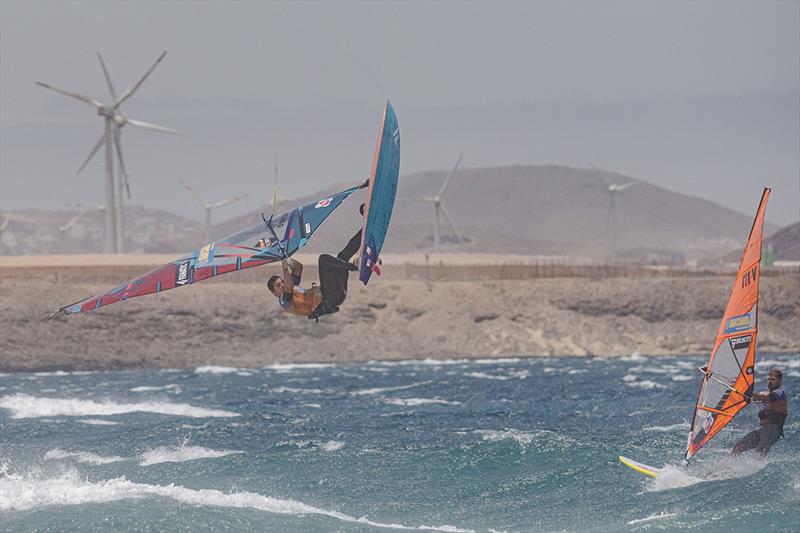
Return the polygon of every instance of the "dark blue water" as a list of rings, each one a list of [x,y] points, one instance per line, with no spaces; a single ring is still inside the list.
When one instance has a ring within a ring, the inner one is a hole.
[[[765,370],[772,365],[783,369],[791,402],[786,434],[765,461],[751,456],[719,468],[734,441],[757,425],[756,407],[748,407],[699,456],[689,470],[679,467],[700,380],[700,358],[572,359],[537,359],[277,366],[254,370],[215,368],[174,371],[5,375],[0,378],[0,530],[36,530],[349,531],[414,528],[454,531],[600,531],[700,529],[706,531],[796,531],[800,522],[800,357],[763,355],[757,369],[757,390],[766,388]],[[655,482],[617,463],[620,453],[652,465],[674,464]]]

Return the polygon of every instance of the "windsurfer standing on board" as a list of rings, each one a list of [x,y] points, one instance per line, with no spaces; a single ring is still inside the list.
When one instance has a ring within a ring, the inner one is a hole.
[[[361,246],[362,231],[360,228],[336,257],[326,254],[320,255],[318,264],[320,285],[312,284],[311,288],[300,288],[303,266],[299,261],[288,258],[282,261],[283,276],[274,275],[269,278],[267,284],[269,291],[277,298],[282,309],[296,315],[316,319],[323,315],[337,312],[347,296],[347,282],[350,271],[357,271],[358,267],[350,261]],[[358,210],[363,216],[364,210],[364,203]]]
[[[731,452],[731,456],[737,456],[746,450],[755,449],[762,456],[766,455],[771,447],[783,434],[783,426],[788,413],[788,398],[785,390],[782,385],[782,372],[777,369],[771,369],[768,375],[768,391],[761,393],[752,393],[752,400],[763,405],[758,414],[760,422],[760,428],[749,433],[737,442]]]

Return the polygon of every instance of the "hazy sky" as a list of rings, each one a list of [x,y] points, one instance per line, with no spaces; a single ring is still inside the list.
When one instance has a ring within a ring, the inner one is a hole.
[[[213,200],[247,191],[253,196],[218,217],[222,219],[261,203],[271,194],[273,154],[281,153],[282,188],[286,196],[305,194],[336,181],[359,179],[368,173],[382,102],[390,97],[398,111],[403,139],[402,173],[450,166],[463,149],[466,165],[531,164],[598,165],[752,213],[764,184],[775,187],[768,218],[781,225],[800,218],[800,2],[406,2],[402,3],[150,2],[18,2],[0,1],[0,208],[60,207],[66,202],[103,202],[101,156],[77,178],[74,173],[102,132],[102,122],[91,107],[33,85],[36,79],[106,101],[110,98],[95,53],[101,50],[119,92],[133,84],[164,49],[169,55],[123,109],[129,116],[188,131],[186,138],[125,129],[124,145],[136,203],[199,218],[201,213],[175,182],[176,176],[190,182]]]

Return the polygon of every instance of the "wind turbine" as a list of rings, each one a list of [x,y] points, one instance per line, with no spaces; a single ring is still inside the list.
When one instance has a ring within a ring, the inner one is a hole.
[[[197,198],[203,203],[206,212],[205,223],[206,240],[208,243],[212,242],[212,210],[235,202],[248,196],[248,193],[213,203],[208,202],[189,186],[179,178],[177,180],[183,187]]]
[[[76,99],[95,107],[97,114],[104,117],[104,132],[78,170],[77,175],[85,168],[101,147],[105,145],[105,171],[106,175],[105,186],[105,253],[122,253],[124,240],[123,195],[123,186],[130,199],[130,189],[121,146],[121,128],[128,124],[138,128],[173,134],[181,134],[182,132],[150,123],[129,118],[121,112],[120,106],[134,94],[165,56],[168,52],[164,51],[136,84],[118,96],[101,54],[97,53],[98,58],[110,91],[113,103],[109,106],[93,98],[61,89],[39,81],[36,84]],[[121,177],[115,182],[113,163],[113,151],[116,151]]]
[[[9,223],[14,217],[13,212],[8,212],[2,215],[4,219],[0,223],[0,244],[2,244],[2,237]],[[9,234],[11,238],[7,239],[8,243],[8,246],[11,250],[12,254],[16,254],[16,240],[12,234]]]
[[[457,227],[449,213],[443,204],[441,198],[444,193],[457,172],[462,161],[463,153],[461,153],[458,158],[453,168],[443,183],[436,195],[432,197],[414,197],[400,199],[403,201],[424,201],[432,203],[434,207],[434,251],[438,253],[440,249],[440,215],[443,215],[448,221],[459,243],[463,243],[464,241]]]
[[[100,205],[91,206],[87,206],[83,204],[75,204],[67,203],[66,205],[70,207],[76,207],[81,210],[75,215],[64,225],[59,227],[59,231],[65,233],[81,218],[87,213],[93,210],[104,211],[104,206]]]
[[[617,233],[616,202],[616,197],[626,190],[641,183],[641,181],[634,181],[623,184],[616,184],[612,183],[608,185],[609,203],[609,223],[611,231],[611,246],[610,263],[616,263],[617,248]]]

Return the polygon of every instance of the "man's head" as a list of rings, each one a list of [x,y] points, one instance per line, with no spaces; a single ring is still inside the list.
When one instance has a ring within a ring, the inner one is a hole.
[[[277,297],[280,297],[283,291],[284,287],[284,283],[282,278],[278,275],[274,275],[269,278],[267,284],[268,288],[271,293]]]
[[[782,382],[782,372],[777,369],[771,369],[768,374],[768,387],[770,391],[775,390],[781,386]]]

